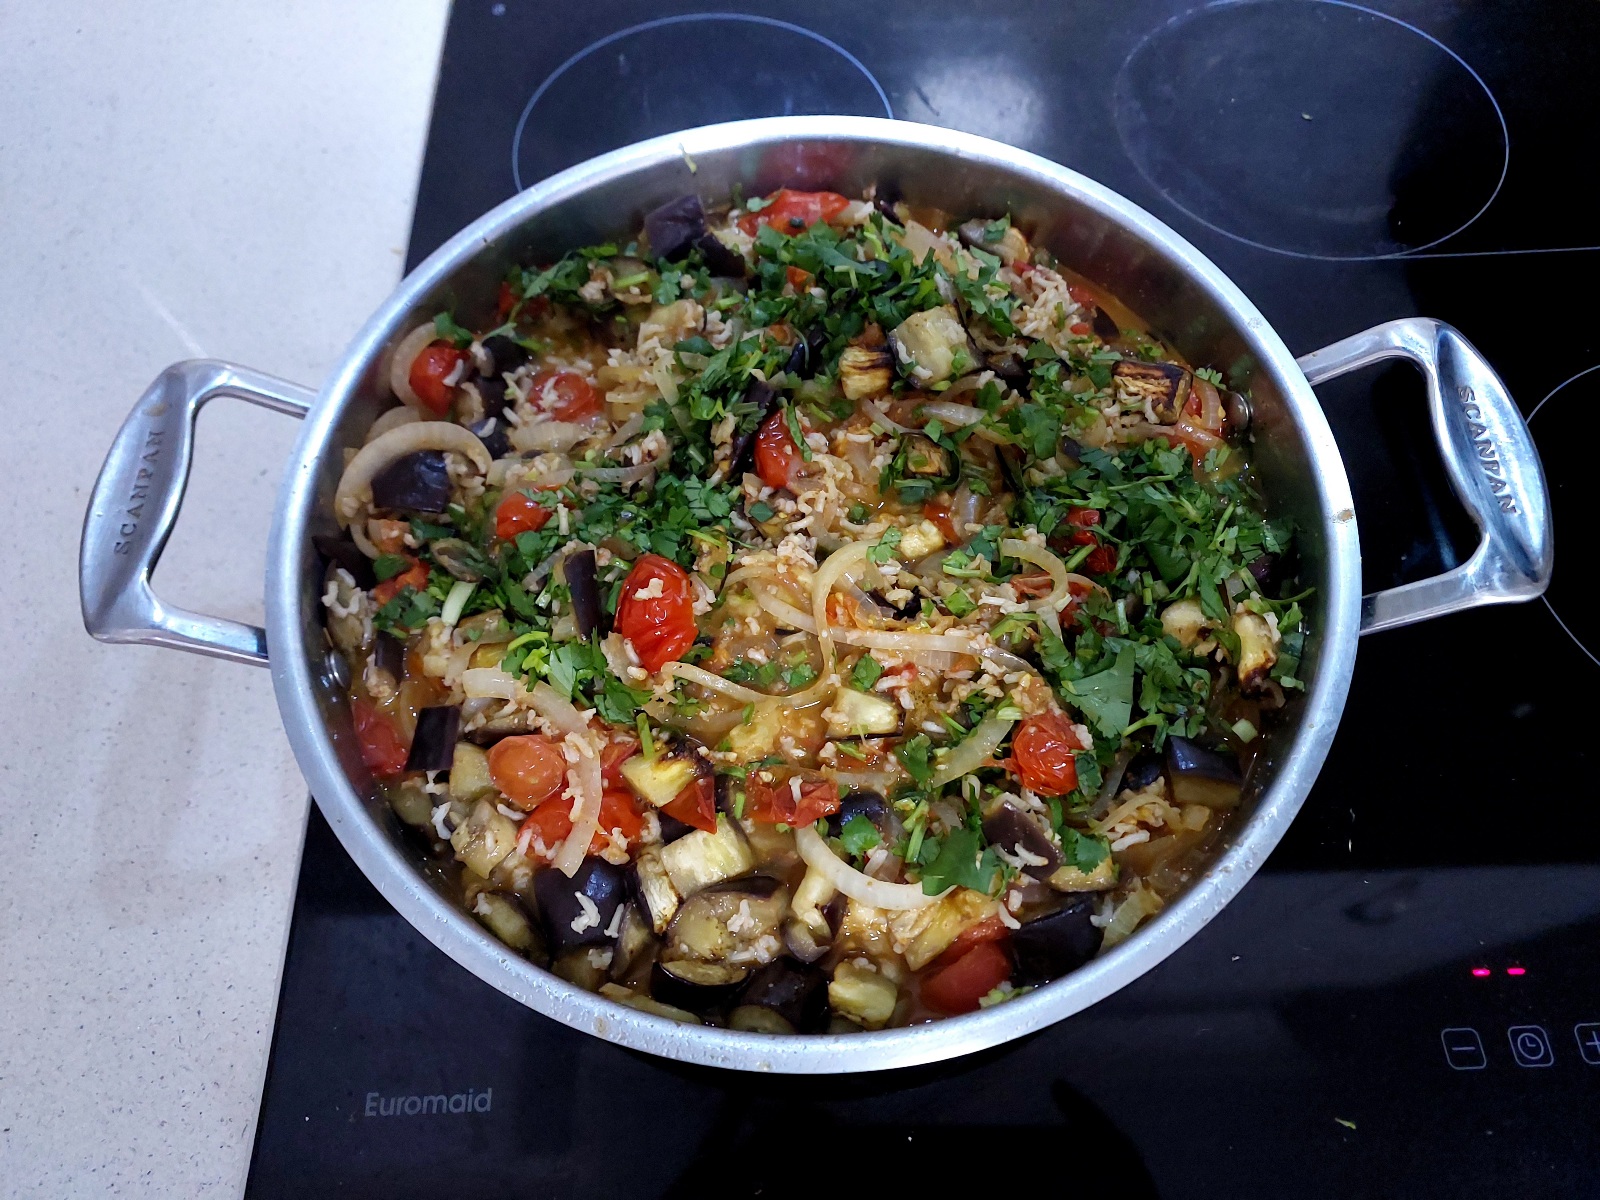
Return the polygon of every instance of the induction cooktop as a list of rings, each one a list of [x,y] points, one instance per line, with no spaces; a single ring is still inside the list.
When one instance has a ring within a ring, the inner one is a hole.
[[[790,113],[857,113],[933,123],[999,138],[1077,169],[1132,198],[1200,247],[1250,295],[1297,355],[1386,319],[1420,313],[1450,321],[1485,351],[1528,415],[1549,476],[1561,555],[1544,601],[1475,612],[1365,639],[1334,750],[1299,818],[1259,876],[1186,947],[1113,998],[1026,1040],[950,1064],[848,1077],[760,1077],[675,1065],[601,1043],[520,1007],[445,958],[390,909],[311,812],[248,1196],[801,1196],[830,1191],[939,1195],[975,1186],[1143,1198],[1600,1196],[1600,804],[1595,803],[1592,703],[1600,678],[1600,639],[1579,590],[1594,533],[1580,499],[1600,392],[1600,350],[1588,284],[1600,260],[1590,152],[1600,152],[1600,10],[1585,2],[1154,0],[744,4],[708,12],[681,4],[458,1],[450,18],[407,265],[515,191],[592,155],[653,134],[729,119]],[[1355,488],[1368,591],[1455,566],[1476,540],[1438,465],[1415,373],[1392,366],[1319,389]]]

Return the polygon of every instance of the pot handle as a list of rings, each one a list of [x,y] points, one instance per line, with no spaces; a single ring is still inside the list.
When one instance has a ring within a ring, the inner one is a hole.
[[[1382,323],[1297,360],[1312,385],[1387,359],[1407,358],[1425,374],[1432,425],[1452,487],[1484,535],[1468,561],[1442,574],[1362,597],[1361,633],[1390,629],[1480,605],[1525,601],[1544,593],[1552,574],[1553,550],[1548,493],[1539,457],[1526,422],[1499,377],[1480,352],[1449,324],[1426,318],[1409,318]]]
[[[85,626],[92,636],[104,642],[153,644],[254,664],[267,663],[266,632],[260,627],[165,606],[153,593],[149,581],[177,518],[190,472],[196,418],[202,405],[217,395],[233,396],[298,418],[308,413],[316,392],[249,369],[214,360],[190,360],[167,367],[142,396],[119,431],[96,482],[86,514],[80,551],[80,595]]]

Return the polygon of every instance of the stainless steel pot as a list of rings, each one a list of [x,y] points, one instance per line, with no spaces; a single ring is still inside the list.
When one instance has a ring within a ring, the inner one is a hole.
[[[100,640],[164,645],[244,662],[270,663],[285,728],[311,790],[345,848],[392,905],[439,948],[492,986],[560,1022],[627,1046],[680,1060],[739,1069],[803,1073],[873,1070],[944,1059],[1005,1042],[1073,1014],[1128,983],[1176,950],[1240,890],[1283,835],[1321,767],[1345,702],[1359,635],[1480,605],[1530,599],[1544,591],[1553,563],[1547,492],[1527,426],[1489,363],[1452,328],[1426,318],[1387,322],[1296,361],[1251,302],[1193,246],[1127,200],[1058,164],[989,140],[934,127],[865,118],[795,117],[728,123],[649,140],[576,166],[514,197],[457,235],[406,278],[350,345],[320,393],[223,362],[175,363],[142,396],[115,441],[89,503],[81,552],[82,602],[87,630]],[[344,458],[386,404],[385,355],[417,321],[452,306],[467,320],[486,315],[508,265],[544,259],[635,227],[647,210],[683,192],[760,194],[782,185],[857,193],[873,183],[956,213],[1010,213],[1041,244],[1128,303],[1192,361],[1222,364],[1247,378],[1253,395],[1255,457],[1271,507],[1297,520],[1313,636],[1301,671],[1309,690],[1265,737],[1230,844],[1201,879],[1133,937],[1069,976],[1002,1006],[933,1024],[846,1037],[780,1037],[680,1025],[635,1011],[566,983],[512,953],[426,880],[360,759],[323,632],[313,531],[332,532],[331,499]],[[1386,358],[1409,358],[1423,373],[1438,446],[1455,489],[1483,533],[1468,562],[1434,578],[1363,597],[1357,524],[1343,464],[1311,385]],[[163,606],[148,583],[181,504],[199,406],[227,394],[306,420],[280,492],[265,581],[267,630]]]

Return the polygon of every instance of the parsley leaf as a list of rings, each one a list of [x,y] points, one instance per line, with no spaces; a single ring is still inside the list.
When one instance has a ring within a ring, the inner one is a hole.
[[[918,788],[925,788],[932,776],[933,770],[931,763],[931,743],[926,734],[919,734],[895,747],[894,754],[914,780]]]
[[[940,844],[937,855],[923,869],[921,882],[925,894],[936,895],[951,886],[963,886],[988,895],[997,885],[1001,874],[998,857],[992,847],[980,850],[980,833],[963,826],[948,833]]]
[[[844,823],[840,838],[846,851],[854,858],[863,858],[866,853],[879,845],[881,841],[881,837],[877,829],[866,816],[857,814]]]

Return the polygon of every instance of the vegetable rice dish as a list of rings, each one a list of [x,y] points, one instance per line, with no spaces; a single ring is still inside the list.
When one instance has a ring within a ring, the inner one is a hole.
[[[319,547],[327,635],[346,673],[356,756],[373,776],[437,883],[508,947],[565,979],[647,1013],[760,1033],[843,1033],[912,1024],[998,1005],[1069,972],[1132,935],[1224,846],[1258,739],[1293,692],[1306,632],[1289,525],[1268,514],[1249,463],[1249,396],[1217,371],[1185,362],[1133,313],[1038,246],[1004,214],[948,214],[892,200],[784,189],[760,198],[685,196],[652,211],[629,237],[512,271],[494,295],[437,316],[397,342],[384,379],[396,400],[348,458]]]

